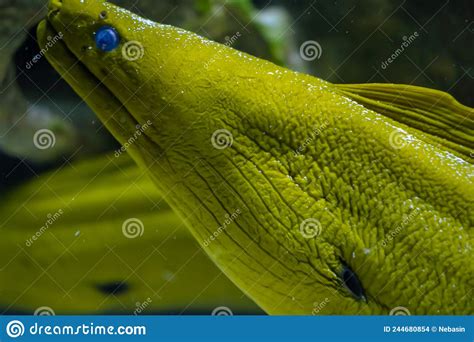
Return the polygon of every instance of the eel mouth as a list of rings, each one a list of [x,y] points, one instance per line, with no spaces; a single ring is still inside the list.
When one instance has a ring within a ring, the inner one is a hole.
[[[94,74],[68,46],[66,38],[60,32],[56,30],[51,20],[53,18],[57,19],[58,14],[60,13],[61,3],[57,0],[50,1],[50,10],[47,18],[43,20],[38,24],[37,33],[38,43],[42,53],[79,96],[89,105],[100,118],[103,123],[121,144],[125,143],[130,136],[135,132],[140,125],[136,119],[132,114],[113,92]],[[61,37],[61,39],[53,39],[50,37]]]

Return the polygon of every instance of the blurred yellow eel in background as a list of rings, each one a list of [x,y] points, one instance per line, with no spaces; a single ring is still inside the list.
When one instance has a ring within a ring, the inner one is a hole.
[[[1,312],[33,314],[38,308],[41,315],[50,312],[58,314],[169,314],[211,314],[214,309],[224,307],[235,313],[257,313],[261,311],[226,278],[205,254],[181,222],[158,193],[151,182],[126,154],[117,159],[111,155],[88,161],[77,162],[68,167],[44,175],[3,196],[0,211],[0,308]]]
[[[337,85],[283,68],[175,27],[157,24],[106,2],[87,0],[50,0],[48,18],[38,26],[39,42],[51,64],[88,104],[156,185],[174,211],[182,218],[197,240],[226,275],[268,314],[387,314],[400,306],[414,314],[474,314],[474,309],[474,216],[473,164],[470,155],[474,147],[473,110],[460,104],[446,93],[418,87],[392,84]],[[217,229],[227,215],[234,221],[223,229]],[[54,44],[48,42],[60,33],[64,36]]]

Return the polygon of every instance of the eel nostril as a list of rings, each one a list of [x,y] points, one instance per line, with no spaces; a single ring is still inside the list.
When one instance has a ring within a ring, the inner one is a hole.
[[[57,10],[53,10],[49,11],[48,16],[49,19],[53,19],[58,13],[59,15],[60,10],[56,9]]]
[[[60,12],[62,5],[62,0],[52,0],[49,2],[48,9],[49,9],[48,14],[48,19],[52,19]]]
[[[61,0],[51,0],[50,3],[50,8],[58,9],[62,7],[63,1]]]

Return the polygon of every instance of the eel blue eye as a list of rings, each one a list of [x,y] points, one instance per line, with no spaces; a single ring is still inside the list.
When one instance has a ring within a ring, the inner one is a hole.
[[[97,48],[105,52],[109,52],[117,48],[120,42],[120,38],[118,32],[113,28],[109,26],[102,26],[95,34],[95,41]]]

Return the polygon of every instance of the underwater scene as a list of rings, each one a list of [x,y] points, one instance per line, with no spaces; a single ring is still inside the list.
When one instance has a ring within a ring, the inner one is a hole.
[[[424,1],[374,0],[355,1],[267,0],[0,0],[0,314],[5,315],[306,315],[474,315],[474,88],[473,1]]]

